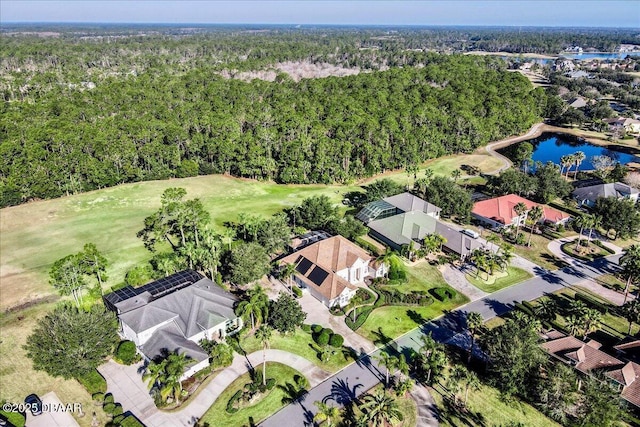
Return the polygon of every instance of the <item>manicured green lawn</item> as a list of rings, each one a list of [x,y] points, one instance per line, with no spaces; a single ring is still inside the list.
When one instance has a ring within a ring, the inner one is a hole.
[[[335,372],[353,361],[339,349],[336,349],[336,353],[330,358],[328,362],[322,362],[317,356],[318,352],[313,348],[318,348],[310,334],[305,332],[298,328],[293,334],[283,336],[279,332],[274,332],[270,341],[270,348],[283,350],[303,357],[319,366],[321,368],[330,372]],[[252,335],[241,338],[241,348],[248,354],[262,350],[262,344]]]
[[[366,338],[375,342],[380,342],[381,336],[395,338],[429,320],[439,316],[446,310],[450,310],[469,301],[468,298],[457,291],[453,299],[442,302],[434,299],[434,303],[428,306],[386,306],[374,309],[366,321],[357,331]],[[448,287],[437,267],[431,265],[425,260],[411,267],[407,267],[407,283],[399,285],[390,285],[388,286],[404,292],[413,291],[425,291],[435,287]]]
[[[109,277],[105,289],[122,281],[127,270],[151,257],[136,234],[143,226],[143,219],[159,207],[162,192],[168,187],[184,187],[187,191],[187,198],[200,198],[211,215],[214,226],[220,231],[225,221],[236,221],[239,213],[244,212],[268,216],[298,203],[306,197],[325,194],[339,206],[345,192],[359,190],[356,186],[285,185],[232,178],[218,175],[135,183],[52,200],[40,201],[0,210],[0,254],[0,278],[3,288],[0,298],[0,309],[14,306],[27,300],[56,293],[48,282],[48,270],[54,261],[66,255],[79,252],[85,243],[93,242],[111,263],[106,272]]]
[[[497,389],[483,384],[479,390],[470,390],[467,405],[468,411],[464,413],[447,409],[443,401],[443,394],[447,395],[448,391],[438,384],[431,394],[436,402],[440,416],[440,425],[446,427],[468,427],[507,426],[512,422],[516,424],[521,422],[523,426],[532,427],[556,427],[561,426],[547,417],[532,406],[515,398],[512,402],[506,403]]]
[[[548,270],[553,270],[565,267],[567,264],[558,258],[549,251],[548,245],[551,241],[541,235],[534,234],[531,239],[531,246],[513,245],[513,252],[531,261]],[[497,234],[491,231],[485,231],[484,235],[485,237],[490,233]],[[529,238],[529,234],[525,233],[527,241]],[[502,237],[498,234],[498,235],[502,242]]]
[[[21,413],[17,412],[8,412],[1,410],[0,411],[0,416],[5,417],[10,423],[16,427],[24,427],[26,419],[25,418]]]
[[[506,272],[495,271],[493,276],[489,276],[489,280],[484,280],[486,277],[486,273],[482,272],[477,277],[475,273],[465,275],[467,279],[471,283],[483,291],[489,293],[495,292],[501,289],[505,288],[533,277],[530,273],[525,270],[517,268],[518,267],[509,266]]]
[[[276,386],[263,398],[254,405],[240,409],[238,412],[231,414],[226,411],[226,407],[229,400],[238,390],[242,390],[246,384],[251,382],[249,373],[243,375],[230,384],[220,395],[200,420],[200,424],[214,426],[237,427],[248,425],[255,425],[283,407],[282,398],[286,396],[285,392],[277,386],[285,386],[286,383],[295,384],[293,379],[295,375],[301,375],[298,371],[280,363],[267,363],[266,367],[267,378],[272,378],[276,379]],[[256,373],[261,376],[261,367],[256,369]]]

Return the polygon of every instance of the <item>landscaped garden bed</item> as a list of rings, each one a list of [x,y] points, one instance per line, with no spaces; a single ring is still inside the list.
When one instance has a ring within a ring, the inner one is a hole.
[[[288,399],[296,396],[290,396],[292,391],[300,391],[299,378],[304,378],[298,371],[280,363],[266,363],[266,376],[272,380],[269,384],[271,388],[265,387],[263,392],[259,390],[262,383],[262,367],[257,368],[253,373],[246,373],[235,380],[223,391],[206,413],[202,417],[201,422],[213,426],[232,426],[255,425],[284,406]],[[243,396],[249,398],[249,400],[243,400]],[[256,384],[256,386],[248,386],[248,384]],[[258,392],[251,391],[254,387]]]
[[[498,270],[493,273],[495,274],[486,276],[481,273],[470,273],[466,275],[467,280],[472,284],[483,291],[489,293],[495,292],[499,290],[513,285],[528,279],[533,275],[525,270],[516,267],[510,266],[504,271]]]
[[[597,258],[610,255],[614,252],[602,245],[598,245],[594,242],[590,242],[583,240],[578,244],[574,241],[565,243],[561,246],[561,250],[566,254],[578,259],[585,261],[592,261]]]

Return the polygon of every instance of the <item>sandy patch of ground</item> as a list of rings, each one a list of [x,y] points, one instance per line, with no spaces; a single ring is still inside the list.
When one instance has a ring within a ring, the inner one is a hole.
[[[272,82],[276,80],[278,73],[285,73],[297,82],[304,78],[323,78],[333,76],[342,77],[350,75],[356,75],[360,73],[360,68],[346,68],[326,63],[322,63],[318,64],[305,61],[289,61],[276,64],[268,69],[264,70],[247,71],[241,72],[234,70],[225,70],[220,73],[224,78],[233,78],[249,82],[254,79],[258,79]]]

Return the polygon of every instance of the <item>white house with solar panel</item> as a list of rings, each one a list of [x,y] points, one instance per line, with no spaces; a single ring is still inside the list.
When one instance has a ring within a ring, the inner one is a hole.
[[[209,365],[209,355],[198,344],[202,339],[219,340],[242,329],[242,319],[237,317],[234,312],[235,296],[222,289],[207,278],[192,270],[185,270],[138,288],[128,286],[104,296],[105,305],[117,313],[120,326],[120,335],[125,339],[133,341],[142,355],[148,360],[152,360],[163,357],[168,353],[184,353],[193,361],[181,379],[185,379]]]

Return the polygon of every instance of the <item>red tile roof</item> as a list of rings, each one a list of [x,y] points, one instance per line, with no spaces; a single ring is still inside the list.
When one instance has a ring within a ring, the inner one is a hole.
[[[629,362],[621,368],[607,372],[606,375],[614,380],[623,386],[623,390],[621,395],[624,399],[633,404],[640,407],[640,381],[637,381],[640,376],[640,365],[633,362]]]
[[[513,208],[519,203],[526,204],[528,211],[539,204],[514,194],[510,194],[503,196],[477,202],[474,205],[472,213],[506,225],[511,225],[514,218],[518,216]],[[539,205],[543,207],[543,215],[542,220],[556,223],[562,220],[569,218],[569,215],[563,212],[546,205]]]
[[[592,340],[586,343],[572,336],[565,337],[548,341],[542,344],[542,347],[549,353],[562,360],[570,361],[574,364],[576,369],[584,373],[588,373],[593,370],[623,366],[623,362],[616,358],[609,355],[598,349],[601,344]]]

